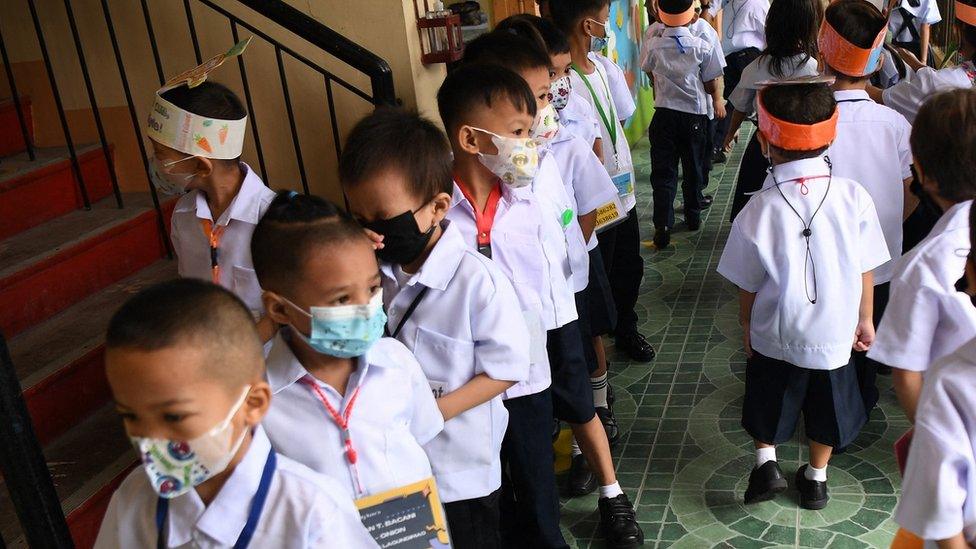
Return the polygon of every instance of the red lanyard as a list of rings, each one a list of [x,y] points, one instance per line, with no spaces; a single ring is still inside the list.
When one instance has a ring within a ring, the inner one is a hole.
[[[795,182],[800,186],[800,194],[806,196],[809,192],[809,188],[806,184],[806,182],[818,179],[830,178],[830,176],[826,176],[803,177],[798,178],[784,181],[784,183]]]
[[[502,193],[501,184],[498,180],[489,194],[487,202],[483,211],[479,211],[476,203],[468,189],[466,184],[455,174],[455,178],[462,193],[471,205],[475,217],[477,232],[477,241],[479,250],[484,249],[490,250],[491,238],[491,232],[495,216]]]
[[[342,434],[346,459],[352,471],[359,495],[363,494],[362,487],[356,467],[358,456],[353,446],[349,423],[354,407],[362,387],[362,381],[355,389],[345,407],[344,413],[340,414],[331,404],[315,379],[308,375],[299,380],[309,388],[322,404],[335,424],[339,427]]]
[[[218,225],[214,228],[212,220],[201,219],[201,224],[203,231],[209,242],[212,274],[212,279],[214,283],[219,285],[221,282],[219,260],[219,244],[227,225]]]

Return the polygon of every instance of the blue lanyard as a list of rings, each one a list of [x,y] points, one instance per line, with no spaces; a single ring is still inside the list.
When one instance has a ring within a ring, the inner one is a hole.
[[[255,531],[268,495],[270,485],[276,466],[276,454],[272,448],[268,455],[259,484],[257,491],[253,499],[246,523],[239,537],[234,546],[235,549],[243,549],[247,548]],[[163,529],[168,515],[169,500],[164,498],[158,498],[156,512],[157,540],[157,549],[165,549],[165,545]]]
[[[685,54],[686,53],[686,49],[685,48],[682,44],[679,36],[671,36],[671,38],[673,38],[676,43],[681,54]]]

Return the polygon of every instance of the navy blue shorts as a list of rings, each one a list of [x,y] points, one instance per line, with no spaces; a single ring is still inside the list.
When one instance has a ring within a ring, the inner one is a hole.
[[[743,405],[742,426],[754,439],[769,444],[781,444],[792,439],[802,411],[807,436],[810,440],[836,448],[846,447],[854,441],[867,419],[859,386],[857,371],[852,359],[845,366],[832,370],[817,370],[802,368],[783,361],[770,358],[753,351],[753,357],[747,361],[745,397]]]
[[[586,298],[585,312],[588,321],[589,333],[583,333],[591,337],[612,334],[616,327],[617,312],[614,302],[609,280],[599,248],[595,248],[589,252],[589,280],[587,288],[582,291]]]
[[[574,321],[559,328],[548,331],[547,348],[552,378],[551,390],[553,405],[553,414],[557,419],[574,424],[585,424],[595,416],[595,408],[587,363],[585,357],[582,338],[578,322]]]

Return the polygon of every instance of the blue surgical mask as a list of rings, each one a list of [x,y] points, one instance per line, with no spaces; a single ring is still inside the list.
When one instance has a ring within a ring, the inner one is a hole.
[[[387,318],[382,306],[382,291],[379,291],[366,305],[349,305],[326,307],[312,307],[308,312],[286,299],[281,299],[311,319],[311,333],[307,337],[292,325],[292,332],[319,353],[340,358],[351,358],[364,355],[376,341],[382,337]]]
[[[604,29],[605,36],[601,37],[590,35],[591,40],[590,43],[590,52],[601,52],[607,48],[608,44],[608,37],[609,35],[606,23],[602,23],[593,19],[588,19],[588,21],[594,23],[603,27]]]

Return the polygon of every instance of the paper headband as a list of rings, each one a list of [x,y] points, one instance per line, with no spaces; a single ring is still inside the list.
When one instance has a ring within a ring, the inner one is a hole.
[[[830,23],[824,20],[821,26],[818,39],[818,43],[822,58],[830,67],[845,75],[855,77],[862,77],[873,73],[879,66],[888,27],[883,28],[874,41],[871,47],[867,49],[856,46],[839,34]]]
[[[784,150],[803,151],[816,150],[831,145],[836,135],[836,129],[839,116],[839,110],[835,109],[831,117],[824,121],[809,125],[797,124],[778,119],[766,110],[762,100],[763,91],[760,91],[758,106],[758,114],[759,130],[770,144]]]
[[[972,26],[976,26],[976,7],[968,5],[956,0],[955,5],[955,17],[962,22]]]
[[[685,11],[678,14],[669,14],[658,8],[658,18],[660,22],[668,26],[677,27],[686,25],[694,19],[695,13],[695,5],[693,4]]]
[[[247,117],[235,120],[214,119],[198,115],[182,109],[163,98],[163,93],[180,86],[195,87],[204,82],[209,74],[225,61],[243,53],[250,41],[250,37],[234,45],[227,53],[216,55],[202,64],[170,79],[157,91],[147,124],[147,136],[152,140],[186,154],[214,159],[234,159],[239,157],[242,152],[247,123]]]

